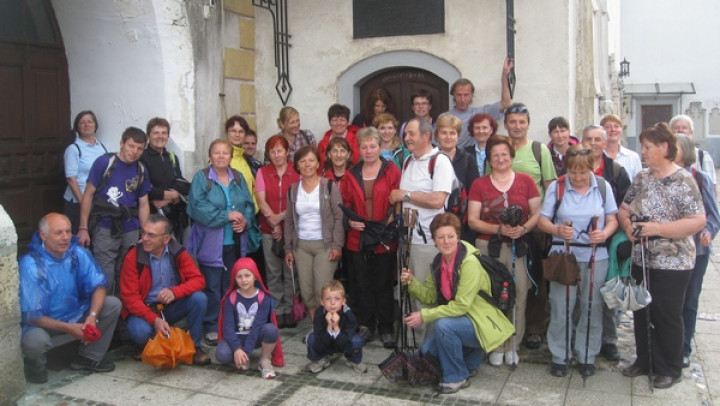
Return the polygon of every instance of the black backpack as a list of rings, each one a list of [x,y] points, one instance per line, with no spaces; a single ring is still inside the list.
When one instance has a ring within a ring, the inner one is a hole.
[[[515,286],[515,282],[510,272],[506,266],[495,258],[480,254],[476,256],[487,273],[491,284],[491,291],[492,297],[482,290],[477,293],[486,301],[502,311],[506,311],[512,308],[515,304],[516,297]],[[507,300],[500,300],[501,294],[504,288],[507,290]]]

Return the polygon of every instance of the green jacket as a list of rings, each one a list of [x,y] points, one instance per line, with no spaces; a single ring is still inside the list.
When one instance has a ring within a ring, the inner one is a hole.
[[[475,255],[480,253],[474,246],[462,240],[458,248],[459,252],[455,263],[454,276],[455,283],[453,295],[453,299],[445,304],[440,304],[434,307],[420,310],[424,323],[430,323],[442,317],[453,317],[468,316],[473,324],[478,341],[486,352],[492,351],[503,343],[514,334],[515,330],[512,324],[501,311],[478,295],[480,289],[491,295],[490,279]],[[446,301],[439,293],[440,253],[433,262],[433,268],[423,285],[417,279],[413,279],[409,287],[410,294],[424,304],[431,305]]]

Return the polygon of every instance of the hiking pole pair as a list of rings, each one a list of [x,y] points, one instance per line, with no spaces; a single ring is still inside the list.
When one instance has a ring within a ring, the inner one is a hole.
[[[654,327],[651,320],[651,306],[649,303],[646,308],[646,323],[647,335],[648,357],[648,383],[651,393],[654,393],[653,378],[652,340],[652,330]],[[639,240],[641,252],[642,278],[649,293],[650,291],[650,277],[649,270],[647,266],[647,261],[646,254],[648,247],[648,236],[640,236]],[[636,223],[646,222],[650,221],[650,217],[633,214],[630,217],[631,222]],[[638,237],[642,230],[642,226],[636,226],[633,233],[633,237]]]
[[[591,319],[593,295],[596,254],[597,244],[591,244],[592,248],[591,256],[589,266],[589,277],[588,310],[586,334],[585,353],[584,362],[585,368],[589,368],[588,363],[589,342],[590,334]],[[598,216],[593,216],[591,220],[591,230],[596,231],[599,218]],[[585,387],[587,376],[587,371],[581,375],[583,375],[583,387]]]
[[[566,307],[565,311],[566,315],[565,327],[565,364],[566,370],[569,366],[570,362],[569,348],[570,344],[570,308],[569,304],[570,300],[570,285],[566,283],[565,288],[566,295],[565,298],[565,303]],[[565,254],[568,255],[570,254],[570,239],[565,239],[564,244]],[[572,221],[565,221],[564,225],[568,227],[572,227]]]

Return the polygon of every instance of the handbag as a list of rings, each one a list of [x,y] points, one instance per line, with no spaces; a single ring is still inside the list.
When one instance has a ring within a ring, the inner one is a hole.
[[[570,250],[569,242],[565,241],[565,252],[554,252],[542,261],[543,265],[543,276],[546,281],[553,281],[568,286],[576,286],[580,280],[580,272],[576,257]]]
[[[304,305],[300,299],[296,289],[295,278],[295,268],[294,263],[290,270],[293,286],[293,304],[291,312],[291,316],[294,322],[298,322],[306,318],[306,309]]]

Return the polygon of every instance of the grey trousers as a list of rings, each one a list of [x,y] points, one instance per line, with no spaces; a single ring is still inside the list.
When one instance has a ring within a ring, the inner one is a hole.
[[[120,271],[125,254],[130,247],[138,242],[139,238],[139,231],[135,230],[123,233],[121,237],[112,237],[110,229],[99,227],[95,227],[92,238],[92,252],[95,259],[107,277],[108,288],[107,291],[109,295],[119,296],[119,281]],[[117,291],[114,287],[118,286]]]
[[[265,263],[266,284],[274,300],[275,308],[277,315],[291,314],[293,303],[293,284],[291,271],[285,263],[284,258],[281,258],[272,253],[273,238],[271,234],[262,234],[262,245]]]
[[[112,296],[106,296],[104,303],[101,310],[98,315],[97,327],[101,332],[101,338],[87,345],[81,345],[77,355],[96,361],[99,361],[103,359],[110,345],[118,318],[122,307],[120,300]],[[60,331],[46,330],[42,328],[33,328],[25,333],[22,338],[21,343],[23,355],[26,359],[33,360],[42,365],[46,365],[46,353],[52,348],[51,337],[62,334]]]

